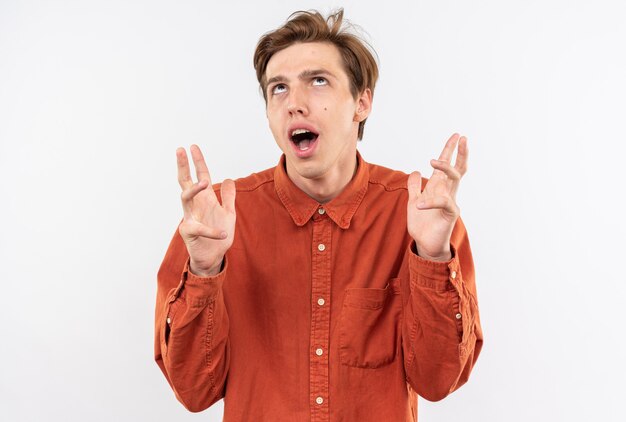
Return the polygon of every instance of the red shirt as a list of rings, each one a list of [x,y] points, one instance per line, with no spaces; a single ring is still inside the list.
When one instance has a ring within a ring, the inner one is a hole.
[[[224,397],[224,421],[417,421],[417,394],[429,400],[440,400],[466,382],[482,346],[473,264],[468,238],[461,218],[456,222],[451,241],[453,258],[447,262],[426,261],[418,256],[406,226],[407,199],[407,174],[364,162],[358,154],[358,170],[341,194],[323,206],[296,187],[286,173],[284,155],[278,166],[236,181],[236,223],[234,243],[227,253],[222,271],[214,277],[200,278],[188,271],[188,253],[177,231],[159,270],[156,310],[155,359],[184,407],[199,412]],[[219,185],[213,188],[219,196]]]

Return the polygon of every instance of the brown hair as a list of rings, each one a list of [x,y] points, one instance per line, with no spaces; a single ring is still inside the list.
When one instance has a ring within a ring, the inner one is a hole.
[[[292,14],[283,26],[262,36],[256,47],[253,61],[260,87],[266,102],[267,102],[267,81],[265,75],[266,68],[269,61],[274,54],[296,43],[317,42],[327,42],[337,47],[342,58],[345,70],[350,81],[350,89],[355,100],[365,89],[370,88],[373,95],[376,82],[378,78],[378,68],[377,63],[373,55],[374,51],[369,44],[354,34],[349,32],[350,25],[342,27],[343,17],[343,8],[324,18],[318,11],[299,11]],[[365,121],[359,122],[358,139],[362,139]]]

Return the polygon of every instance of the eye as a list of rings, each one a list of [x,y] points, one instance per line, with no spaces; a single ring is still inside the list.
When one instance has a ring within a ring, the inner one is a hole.
[[[328,83],[328,81],[323,77],[315,77],[313,80],[313,85],[318,86],[327,85]]]
[[[282,93],[286,91],[286,86],[283,84],[277,84],[271,89],[271,93],[274,95]]]

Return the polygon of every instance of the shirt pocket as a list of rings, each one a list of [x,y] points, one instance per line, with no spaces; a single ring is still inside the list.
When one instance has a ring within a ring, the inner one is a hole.
[[[393,278],[384,289],[370,288],[350,288],[346,290],[339,321],[339,348],[340,360],[343,365],[365,368],[377,368],[393,361],[399,349],[399,337],[401,309],[401,302],[397,278]]]

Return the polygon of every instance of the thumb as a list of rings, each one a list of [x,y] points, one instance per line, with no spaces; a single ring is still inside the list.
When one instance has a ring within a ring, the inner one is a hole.
[[[408,177],[407,184],[408,193],[409,197],[409,202],[413,202],[417,200],[421,195],[421,191],[422,181],[421,174],[416,171],[411,173]]]
[[[234,181],[230,179],[225,179],[221,186],[221,193],[222,205],[225,209],[227,211],[231,213],[235,213],[235,202],[236,190]]]

